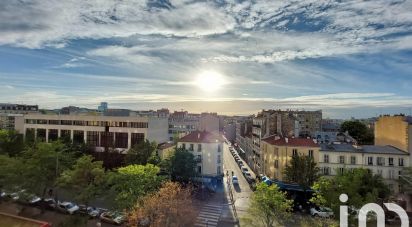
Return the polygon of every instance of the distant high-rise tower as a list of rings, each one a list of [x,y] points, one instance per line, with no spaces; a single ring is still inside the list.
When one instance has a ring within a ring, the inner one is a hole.
[[[106,112],[108,108],[108,103],[106,102],[101,102],[99,106],[98,105],[98,110],[102,112]]]

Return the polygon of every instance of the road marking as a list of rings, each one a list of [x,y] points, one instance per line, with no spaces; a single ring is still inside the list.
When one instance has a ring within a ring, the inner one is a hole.
[[[202,227],[216,227],[219,221],[220,216],[222,211],[222,205],[212,204],[206,204],[201,209],[196,221],[195,226]]]

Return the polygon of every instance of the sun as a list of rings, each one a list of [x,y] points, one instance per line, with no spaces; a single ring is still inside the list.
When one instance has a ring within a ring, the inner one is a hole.
[[[196,86],[197,86],[204,91],[208,92],[212,92],[217,90],[221,88],[224,84],[226,84],[225,78],[219,73],[214,71],[204,71],[199,74],[194,82],[195,82]]]

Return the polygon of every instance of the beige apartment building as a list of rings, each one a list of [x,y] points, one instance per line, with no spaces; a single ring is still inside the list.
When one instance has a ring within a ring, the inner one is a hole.
[[[282,181],[284,178],[284,171],[286,167],[289,163],[293,155],[305,155],[313,157],[314,161],[317,163],[319,160],[319,151],[320,147],[314,140],[305,138],[283,137],[276,136],[272,136],[262,140],[262,146],[263,164],[264,174],[272,179],[276,179]]]
[[[203,177],[207,178],[202,180],[204,180],[216,177],[221,177],[223,174],[223,146],[224,140],[221,134],[205,131],[195,131],[179,139],[177,146],[181,148],[185,149],[193,154],[197,163],[196,172]]]
[[[130,148],[141,141],[146,139],[160,143],[168,141],[168,122],[167,118],[163,118],[144,116],[122,116],[120,117],[110,116],[70,115],[44,114],[27,114],[16,119],[16,130],[23,134],[25,138],[32,138],[47,142],[56,140],[62,137],[70,138],[74,143],[86,143],[96,148],[96,150],[102,150],[105,148],[113,148],[124,151]]]
[[[395,147],[387,145],[383,146],[369,145],[359,146],[348,144],[333,143],[331,144],[321,144],[321,148],[319,154],[319,161],[318,165],[321,170],[321,173],[326,176],[333,176],[343,172],[345,170],[349,170],[357,168],[364,168],[369,170],[374,174],[381,175],[393,192],[398,193],[399,191],[399,185],[398,181],[403,169],[410,166],[410,159],[408,153]]]

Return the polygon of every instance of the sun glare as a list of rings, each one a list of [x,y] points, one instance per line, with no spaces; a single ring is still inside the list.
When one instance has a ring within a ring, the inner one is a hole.
[[[220,74],[216,72],[212,71],[205,71],[201,73],[200,73],[197,78],[196,77],[195,83],[199,88],[207,92],[212,92],[217,90],[225,84],[226,84],[226,82],[223,76]]]

